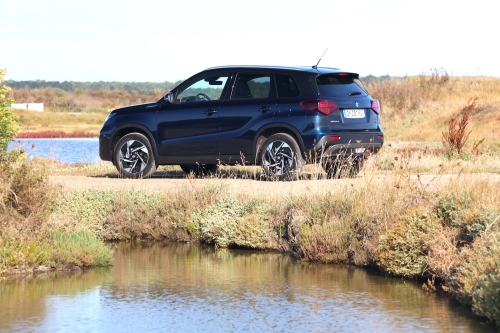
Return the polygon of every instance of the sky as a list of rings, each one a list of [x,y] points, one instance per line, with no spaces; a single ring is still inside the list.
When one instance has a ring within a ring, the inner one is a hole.
[[[76,81],[113,81],[158,82],[183,80],[206,68],[223,65],[258,65],[313,66],[328,47],[320,65],[358,73],[362,76],[373,75],[401,76],[428,73],[435,68],[445,70],[452,75],[479,75],[500,77],[500,54],[498,5],[496,0],[426,0],[412,1],[390,0],[285,0],[253,0],[247,1],[205,0],[0,0],[0,67],[9,69],[6,79],[17,80]]]

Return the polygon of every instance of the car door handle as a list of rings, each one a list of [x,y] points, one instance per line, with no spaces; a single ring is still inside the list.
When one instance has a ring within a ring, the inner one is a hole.
[[[266,107],[268,106],[263,106],[257,109],[257,110],[261,112],[262,113],[264,113],[270,111],[272,110],[269,108]]]
[[[217,111],[215,110],[209,109],[205,111],[204,110],[204,114],[208,115],[209,116],[210,116],[215,113],[217,113]]]

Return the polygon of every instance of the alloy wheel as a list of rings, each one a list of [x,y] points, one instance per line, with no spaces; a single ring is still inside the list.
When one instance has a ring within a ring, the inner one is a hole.
[[[149,152],[145,145],[141,142],[137,140],[128,140],[123,143],[119,150],[119,160],[122,166],[124,171],[132,174],[136,174],[141,173],[145,169],[148,164],[149,158]]]
[[[277,176],[283,175],[290,171],[292,168],[294,160],[294,154],[292,149],[286,142],[282,141],[273,141],[266,147],[266,151],[264,155],[263,165],[273,174]]]

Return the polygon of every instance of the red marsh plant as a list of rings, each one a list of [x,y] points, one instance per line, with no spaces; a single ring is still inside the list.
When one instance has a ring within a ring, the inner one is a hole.
[[[454,114],[449,121],[448,126],[448,132],[442,132],[442,142],[448,157],[452,157],[457,153],[459,157],[463,157],[465,151],[464,150],[466,143],[472,131],[468,131],[467,128],[470,116],[477,108],[476,101],[477,103],[477,98],[468,101],[468,103],[464,106],[459,114]],[[473,144],[471,152],[477,155],[479,145],[485,140],[483,138]]]
[[[47,131],[29,132],[21,132],[15,137],[19,139],[30,138],[97,138],[96,134],[83,131],[79,131],[69,132],[60,131],[46,130]]]

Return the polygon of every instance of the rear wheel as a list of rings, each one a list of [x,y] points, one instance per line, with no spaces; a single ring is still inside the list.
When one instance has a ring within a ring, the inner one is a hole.
[[[277,180],[295,180],[299,178],[303,168],[304,162],[299,146],[293,137],[285,133],[278,133],[271,136],[265,140],[260,147],[259,158],[263,172],[268,179]]]
[[[217,170],[217,165],[215,164],[191,164],[189,165],[180,165],[181,169],[188,175],[192,173],[197,177],[210,176],[208,175],[215,174]]]
[[[121,176],[128,178],[149,178],[156,170],[156,164],[152,149],[149,140],[142,133],[131,133],[122,137],[115,146],[114,153],[114,159],[116,167]]]

